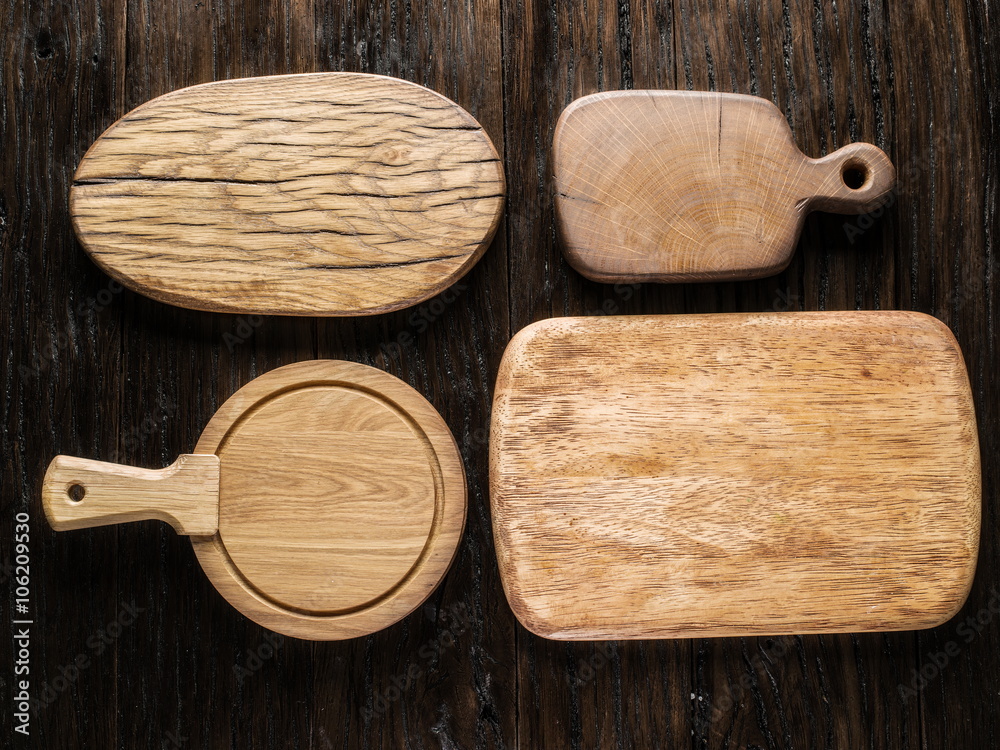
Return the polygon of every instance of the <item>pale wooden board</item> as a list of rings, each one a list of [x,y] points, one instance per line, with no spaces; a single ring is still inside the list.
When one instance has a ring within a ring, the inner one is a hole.
[[[419,559],[431,535],[436,507],[436,457],[426,450],[424,436],[391,403],[351,385],[325,384],[298,388],[280,394],[257,406],[229,430],[219,447],[224,491],[220,508],[219,536],[231,561],[254,587],[285,606],[311,612],[337,613],[365,607],[404,580]],[[261,460],[261,456],[281,456],[281,460]]]
[[[170,524],[180,535],[216,534],[219,524],[219,493],[220,461],[215,455],[182,455],[171,465],[161,470],[150,470],[69,456],[56,456],[47,469],[42,484],[42,503],[47,518],[53,529],[60,531],[145,520],[160,520]]]
[[[586,96],[573,102],[560,116],[554,135],[553,168],[558,224],[567,259],[583,276],[606,282],[679,281],[750,279],[776,274],[788,266],[805,216],[813,209],[850,213],[869,212],[887,197],[895,181],[895,171],[887,156],[878,147],[862,143],[850,144],[821,159],[808,159],[796,146],[785,118],[769,100],[745,95],[679,91],[615,91]],[[854,170],[862,181],[856,189],[848,186]]]
[[[433,296],[465,274],[484,252],[498,225],[505,193],[503,168],[492,142],[474,118],[454,102],[426,88],[399,79],[354,73],[319,73],[231,80],[184,88],[152,100],[128,113],[95,142],[78,166],[71,192],[71,211],[76,232],[87,251],[102,268],[124,284],[158,300],[194,309],[270,314],[347,316],[378,313],[406,307]]]
[[[221,593],[248,617],[276,631],[305,639],[332,640],[368,634],[398,621],[422,603],[446,574],[461,538],[466,512],[466,480],[458,449],[443,419],[418,392],[388,373],[356,363],[318,360],[285,366],[253,380],[228,399],[208,424],[194,452],[167,469],[152,471],[60,456],[53,460],[42,489],[46,513],[55,529],[68,529],[154,518],[171,522],[180,533],[188,533],[203,569]],[[75,484],[83,485],[87,493],[76,503],[68,495]]]
[[[512,340],[504,356],[496,389],[491,435],[491,502],[497,552],[507,598],[520,621],[536,634],[559,639],[663,638],[918,629],[940,624],[958,611],[972,583],[978,548],[981,496],[978,441],[971,393],[961,353],[949,329],[930,316],[906,312],[829,313],[555,318],[527,327]]]

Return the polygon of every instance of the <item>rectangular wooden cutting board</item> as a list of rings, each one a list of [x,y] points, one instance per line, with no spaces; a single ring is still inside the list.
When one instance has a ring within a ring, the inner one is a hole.
[[[929,628],[947,620],[961,607],[972,583],[978,550],[981,508],[980,456],[972,395],[961,352],[950,330],[934,318],[913,312],[832,312],[820,313],[562,318],[543,321],[521,331],[506,348],[497,383],[491,431],[490,480],[494,535],[505,592],[518,619],[533,633],[557,639],[623,639],[875,631]]]

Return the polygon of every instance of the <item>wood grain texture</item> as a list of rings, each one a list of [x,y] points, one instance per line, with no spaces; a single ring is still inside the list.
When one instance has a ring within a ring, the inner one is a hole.
[[[376,318],[330,319],[318,321],[318,355],[355,360],[389,370],[423,392],[446,418],[462,452],[470,488],[467,530],[450,573],[426,606],[399,624],[347,649],[318,648],[313,666],[316,683],[301,696],[315,705],[330,744],[394,748],[400,747],[511,748],[517,741],[515,619],[503,599],[493,552],[486,477],[490,394],[503,349],[496,344],[509,338],[509,254],[503,223],[490,249],[458,286],[410,310]],[[467,108],[490,135],[502,156],[505,152],[500,0],[478,0],[474,3],[344,3],[337,0],[317,0],[317,54],[320,66],[397,76],[431,87]],[[412,670],[418,675],[408,685],[399,677]],[[335,715],[328,706],[344,707]]]
[[[30,514],[34,617],[38,623],[61,621],[63,626],[32,628],[33,695],[79,652],[98,624],[113,620],[121,602],[88,596],[98,581],[114,581],[119,558],[114,540],[95,539],[85,531],[75,550],[54,544],[37,499],[47,462],[60,451],[93,457],[112,455],[120,437],[122,371],[120,311],[87,303],[106,287],[107,279],[74,243],[66,202],[74,163],[105,126],[98,113],[121,106],[125,56],[124,28],[104,22],[123,13],[126,0],[102,0],[84,5],[0,3],[0,257],[0,349],[3,353],[0,368],[0,539],[0,562],[10,559],[14,512]],[[0,736],[9,746],[34,748],[67,741],[111,748],[120,740],[120,716],[106,710],[117,701],[118,685],[112,664],[103,661],[92,670],[100,676],[71,698],[46,704],[27,739],[14,734],[11,715],[0,717]],[[0,638],[0,658],[13,664],[12,640]],[[12,695],[9,671],[0,687],[3,697]],[[10,595],[10,575],[6,575],[1,589]],[[88,394],[72,406],[73,394]],[[10,633],[7,616],[0,631]]]
[[[491,499],[498,556],[507,599],[526,628],[544,637],[575,640],[792,634],[916,629],[937,626],[956,614],[971,588],[978,551],[981,509],[980,459],[971,389],[955,336],[939,321],[918,312],[862,312],[702,316],[635,316],[547,319],[515,336],[504,356],[496,388],[491,447]]]
[[[56,531],[155,518],[166,521],[191,540],[206,574],[234,606],[256,621],[280,633],[317,641],[362,636],[393,624],[424,602],[449,569],[464,527],[466,511],[465,473],[452,435],[438,413],[419,393],[389,374],[357,363],[319,360],[284,366],[252,381],[228,399],[206,428],[195,451],[158,472],[64,456],[54,458],[43,483],[43,506]]]
[[[200,438],[195,452],[218,454],[222,468],[218,536],[192,538],[193,548],[208,576],[232,604],[265,627],[301,638],[328,640],[365,635],[395,623],[423,603],[448,571],[461,537],[466,517],[466,483],[460,455],[448,427],[434,409],[417,391],[387,373],[357,363],[318,360],[285,366],[249,383],[226,401]],[[286,461],[266,460],[269,455],[286,457]]]
[[[53,529],[61,531],[146,520],[160,520],[169,524],[181,535],[215,535],[219,527],[219,458],[214,455],[189,455],[180,456],[172,465],[160,470],[149,470],[68,456],[57,456],[49,465],[42,483],[42,502],[46,517]]]
[[[146,666],[114,671],[119,695],[139,697],[144,720],[121,725],[119,744],[138,747],[161,745],[183,736],[190,747],[232,744],[236,735],[249,746],[264,745],[281,732],[306,735],[328,725],[317,722],[310,692],[315,690],[311,643],[289,640],[248,679],[236,667],[258,666],[248,657],[274,644],[274,636],[232,607],[205,576],[188,539],[180,538],[159,523],[119,530],[116,579],[123,596],[154,613],[166,598],[172,603],[173,617],[147,617],[142,628],[128,629],[116,643],[115,654],[145,653]],[[316,357],[316,322],[296,319],[267,320],[237,315],[207,315],[160,303],[125,290],[119,306],[123,320],[122,369],[130,374],[121,396],[124,404],[121,433],[119,461],[142,466],[163,466],[180,453],[193,451],[205,426],[228,397],[259,374],[285,364]],[[128,68],[122,106],[104,116],[102,130],[134,108],[161,94],[217,79],[316,71],[314,41],[295,33],[297,13],[311,14],[311,5],[293,0],[256,0],[252,2],[170,3],[129,0],[124,19]],[[272,703],[264,693],[283,684],[292,702],[309,708],[292,712]],[[194,710],[224,694],[232,709],[228,712]],[[144,421],[151,404],[158,408],[158,420]],[[200,646],[191,637],[196,633],[213,644]],[[100,134],[100,130],[81,144],[87,148]],[[75,250],[94,266],[79,244]],[[296,680],[282,678],[284,671],[298,676]],[[187,630],[176,627],[179,621],[190,623]],[[147,58],[156,64],[134,64]]]
[[[212,82],[171,92],[133,109],[93,144],[76,171],[70,205],[78,238],[99,265],[124,284],[158,300],[200,310],[293,315],[364,315],[404,308],[431,297],[461,278],[483,254],[498,226],[505,190],[503,169],[493,144],[474,118],[455,103],[429,89],[398,79],[354,73],[317,73]]]
[[[995,685],[989,670],[1000,650],[996,618],[967,644],[955,627],[988,604],[996,563],[995,511],[998,379],[996,312],[999,308],[995,243],[998,229],[995,190],[999,156],[986,146],[997,137],[997,58],[991,51],[998,18],[979,3],[724,3],[701,0],[634,0],[624,3],[523,3],[504,15],[508,228],[511,259],[511,327],[515,331],[549,316],[651,314],[900,308],[931,313],[951,326],[966,357],[976,405],[984,467],[984,518],[977,575],[967,605],[953,622],[927,632],[627,643],[605,660],[589,644],[544,641],[518,631],[518,737],[520,746],[750,748],[920,748],[993,746],[1000,742]],[[815,213],[806,218],[799,246],[788,268],[776,277],[746,283],[603,285],[583,279],[564,259],[555,218],[550,144],[559,115],[574,99],[599,92],[632,89],[695,89],[755,95],[774,101],[789,124],[798,149],[812,156],[823,156],[850,142],[871,142],[884,150],[897,167],[897,187],[887,209],[854,218]],[[913,697],[899,694],[918,670],[935,671],[932,655],[953,640],[963,652]]]
[[[594,281],[628,283],[754,279],[775,274],[787,268],[807,213],[816,210],[861,214],[870,213],[886,201],[895,182],[895,169],[882,150],[870,144],[851,143],[820,159],[810,159],[799,151],[780,111],[769,100],[737,94],[649,90],[605,92],[576,99],[561,115],[555,129],[552,156],[556,214],[568,261],[578,271]]]
[[[1000,747],[996,687],[1000,634],[995,617],[968,644],[955,628],[988,604],[997,573],[998,389],[997,179],[1000,102],[997,13],[981,2],[727,3],[706,0],[448,3],[316,0],[0,2],[0,356],[0,564],[5,561],[17,508],[31,514],[34,613],[32,690],[37,694],[82,652],[91,666],[41,711],[23,748],[227,748],[538,748],[927,748]],[[494,555],[488,500],[486,435],[493,382],[510,333],[550,316],[860,309],[924,310],[949,323],[963,348],[975,397],[984,465],[984,517],[978,571],[967,605],[954,621],[928,632],[590,643],[542,640],[518,625],[505,601]],[[483,125],[503,157],[509,185],[507,211],[491,247],[451,293],[397,313],[348,320],[198,314],[117,289],[74,240],[67,201],[74,171],[86,150],[115,120],[157,95],[216,79],[335,70],[391,75],[427,86],[459,103]],[[158,468],[193,450],[206,423],[230,395],[264,371],[315,357],[360,361],[394,373],[423,393],[446,419],[460,447],[469,479],[469,522],[452,569],[425,605],[392,627],[363,638],[323,643],[286,639],[270,652],[272,635],[228,604],[204,575],[189,543],[160,522],[62,533],[50,531],[38,500],[45,467],[59,453]],[[778,105],[801,152],[819,157],[851,142],[871,142],[886,151],[898,169],[895,201],[876,217],[811,214],[789,268],[773,278],[743,283],[604,285],[583,279],[563,258],[554,221],[550,150],[558,115],[576,98],[606,89],[712,89],[764,97]],[[963,649],[914,697],[898,693],[953,640]],[[98,655],[86,643],[118,617],[124,603],[145,611]],[[12,639],[2,638],[0,662],[13,664]],[[2,712],[0,737],[11,738],[11,712]]]

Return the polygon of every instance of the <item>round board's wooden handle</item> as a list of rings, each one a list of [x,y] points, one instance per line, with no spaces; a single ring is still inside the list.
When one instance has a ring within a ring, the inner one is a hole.
[[[851,143],[820,159],[810,159],[811,169],[816,175],[816,193],[808,200],[809,210],[819,210],[838,213],[865,213],[876,208],[887,200],[895,184],[895,168],[887,155],[880,148],[868,143]]]
[[[181,455],[172,465],[160,470],[150,470],[66,456],[57,456],[50,464],[44,477],[42,491],[43,506],[50,525],[57,531],[92,527],[141,520],[161,520],[167,522],[183,535],[214,535],[218,529],[219,501],[219,459],[217,455]]]

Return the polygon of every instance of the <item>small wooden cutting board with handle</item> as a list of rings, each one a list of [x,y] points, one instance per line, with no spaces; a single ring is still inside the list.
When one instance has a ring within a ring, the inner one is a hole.
[[[485,251],[498,225],[505,193],[504,171],[494,146],[478,122],[456,103],[420,85],[384,76],[337,72],[221,81],[181,89],[149,101],[124,116],[96,141],[79,164],[71,191],[70,207],[78,238],[97,264],[125,285],[157,300],[200,310],[289,315],[352,316],[394,311],[433,296],[465,274]]]
[[[519,621],[536,634],[557,639],[613,639],[765,635],[918,629],[939,625],[957,612],[967,596],[976,566],[981,514],[980,460],[972,395],[961,352],[951,332],[935,318],[911,311],[556,318],[531,325],[513,338],[502,360],[493,410],[490,453],[490,485],[495,541],[505,593]]]
[[[601,282],[671,282],[750,279],[776,274],[789,265],[805,216],[814,209],[842,213],[866,213],[887,199],[896,177],[890,159],[873,144],[853,143],[819,159],[808,158],[797,148],[785,118],[770,101],[754,96],[686,91],[616,91],[587,96],[573,102],[560,116],[554,136],[553,166],[558,224],[567,260],[584,276]]]
[[[248,617],[277,632],[310,640],[335,640],[364,635],[393,624],[419,606],[440,582],[452,561],[463,530],[466,511],[466,478],[458,449],[443,419],[417,391],[386,372],[351,362],[315,361],[285,366],[253,380],[228,399],[207,425],[194,451],[163,470],[148,470],[64,456],[53,459],[43,481],[43,505],[51,526],[58,531],[148,519],[163,520],[190,538],[204,570],[221,594]]]

